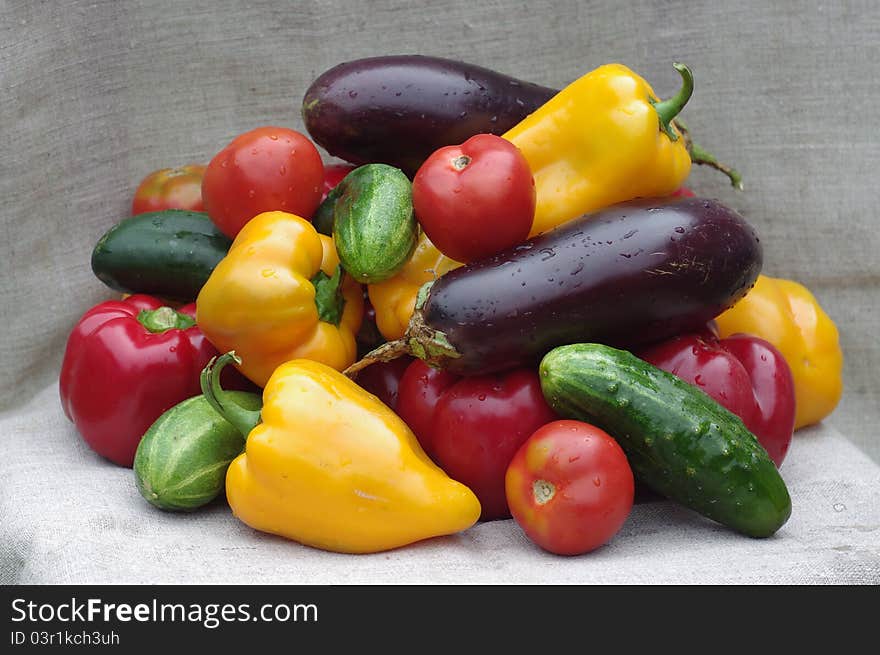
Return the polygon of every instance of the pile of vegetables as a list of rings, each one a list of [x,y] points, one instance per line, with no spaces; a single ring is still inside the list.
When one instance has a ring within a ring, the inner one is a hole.
[[[368,58],[340,64],[317,77],[301,100],[305,134],[283,126],[262,126],[241,134],[205,163],[155,171],[141,181],[130,213],[96,243],[90,264],[99,281],[122,295],[88,310],[70,333],[59,380],[63,409],[89,447],[119,466],[131,467],[142,498],[162,510],[190,512],[224,497],[235,516],[251,527],[318,548],[340,552],[377,552],[468,529],[477,522],[513,518],[533,542],[549,552],[575,556],[603,546],[624,526],[640,487],[663,496],[747,536],[768,537],[786,523],[792,502],[780,470],[796,429],[823,420],[840,399],[842,358],[836,327],[803,284],[762,275],[763,250],[754,228],[733,209],[684,187],[693,162],[713,165],[741,187],[740,175],[695,144],[679,116],[695,88],[690,69],[675,63],[683,84],[674,96],[661,101],[643,78],[621,64],[603,65],[557,91],[464,62],[411,55]],[[340,161],[325,163],[318,146]]]

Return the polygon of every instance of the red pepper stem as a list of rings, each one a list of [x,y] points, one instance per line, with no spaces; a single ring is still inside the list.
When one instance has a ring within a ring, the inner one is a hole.
[[[177,311],[167,306],[163,306],[153,310],[142,310],[137,314],[137,319],[146,329],[152,333],[161,333],[171,329],[187,329],[196,325],[196,321],[189,316]]]
[[[220,375],[224,367],[231,362],[238,364],[242,362],[233,350],[222,355],[213,357],[201,372],[200,383],[203,394],[207,401],[215,410],[244,436],[247,437],[250,432],[260,421],[260,410],[246,410],[228,396],[228,392],[224,391],[220,385]]]
[[[682,86],[678,93],[671,98],[661,101],[650,100],[651,103],[658,115],[661,130],[673,141],[679,139],[678,134],[671,128],[671,122],[682,110],[692,95],[694,87],[694,78],[689,68],[683,64],[676,62],[672,65],[681,75],[683,82]]]

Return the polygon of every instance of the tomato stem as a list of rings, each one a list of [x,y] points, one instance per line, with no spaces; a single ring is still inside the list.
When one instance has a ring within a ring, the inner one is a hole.
[[[541,479],[533,482],[532,489],[533,496],[535,500],[539,505],[543,505],[550,501],[555,496],[556,488],[554,484],[548,481]]]
[[[460,155],[452,160],[452,165],[455,170],[458,171],[464,170],[471,162],[472,158],[466,155]]]

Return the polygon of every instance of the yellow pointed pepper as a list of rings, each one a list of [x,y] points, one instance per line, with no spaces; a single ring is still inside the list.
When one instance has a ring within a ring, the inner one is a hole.
[[[202,390],[211,405],[247,436],[245,451],[228,466],[225,493],[234,515],[253,528],[325,550],[349,553],[379,552],[437,536],[453,534],[471,527],[480,517],[480,502],[468,487],[451,479],[427,457],[411,430],[390,408],[344,375],[317,361],[297,359],[277,367],[264,389],[262,411],[250,412],[228,399],[218,383],[221,368],[236,355],[230,352],[209,364],[202,375]]]
[[[410,259],[398,273],[388,280],[368,286],[369,299],[375,311],[377,327],[384,338],[390,341],[402,337],[408,325],[414,309],[417,296],[420,286],[463,264],[446,257],[440,253],[422,231],[413,254]]]
[[[677,190],[689,174],[691,162],[684,140],[672,120],[687,102],[693,90],[693,78],[688,68],[681,64],[673,64],[683,78],[683,85],[677,96],[660,102],[647,82],[625,66],[615,63],[601,66],[574,81],[502,136],[518,147],[530,165],[535,181],[537,205],[531,235],[542,233],[578,216],[621,202],[640,197],[665,196]]]
[[[235,350],[245,362],[238,368],[254,383],[263,387],[276,367],[290,359],[301,358],[314,359],[341,371],[356,360],[356,335],[363,319],[363,293],[359,284],[341,271],[338,258],[331,238],[318,233],[308,221],[289,213],[274,210],[252,218],[237,235],[226,256],[218,264],[201,290],[197,300],[197,323],[210,342],[221,352]]]
[[[799,282],[760,275],[752,289],[735,305],[715,319],[721,338],[738,332],[756,335],[772,343],[781,353],[791,368],[795,388],[796,404],[795,429],[819,422],[833,411],[841,398],[843,358],[837,327],[809,290]]]

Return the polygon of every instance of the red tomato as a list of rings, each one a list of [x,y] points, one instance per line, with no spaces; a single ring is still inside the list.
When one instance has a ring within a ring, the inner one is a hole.
[[[211,160],[204,175],[202,193],[205,209],[217,227],[232,239],[250,219],[263,212],[278,210],[288,212],[309,219],[320,202],[324,179],[323,161],[316,147],[305,135],[287,128],[270,126],[257,128],[238,136]]]
[[[168,209],[185,209],[195,211],[204,211],[201,188],[206,166],[201,164],[188,164],[180,167],[160,169],[149,174],[141,181],[134,194],[132,205],[132,215]]]
[[[326,198],[327,194],[340,183],[348,173],[354,170],[355,166],[344,164],[329,164],[324,166],[324,181],[323,192],[321,202]]]
[[[495,375],[460,377],[432,368],[419,359],[409,365],[399,383],[396,412],[410,427],[429,456],[451,477],[469,487],[479,499],[482,509],[481,520],[508,518],[510,514],[505,496],[504,479],[508,464],[518,448],[538,427],[558,418],[543,397],[538,376],[534,370],[522,368]]]
[[[505,484],[507,499],[513,517],[532,541],[546,550],[561,555],[577,555],[591,551],[608,542],[620,529],[631,511],[634,495],[634,477],[623,450],[611,436],[595,426],[575,420],[558,420],[539,428],[516,452],[507,470]]]
[[[489,134],[477,134],[460,145],[442,147],[429,156],[416,173],[412,188],[414,212],[425,233],[438,250],[451,259],[464,263],[489,256],[523,241],[528,237],[534,217],[536,198],[534,180],[527,161],[515,145],[500,137]]]

